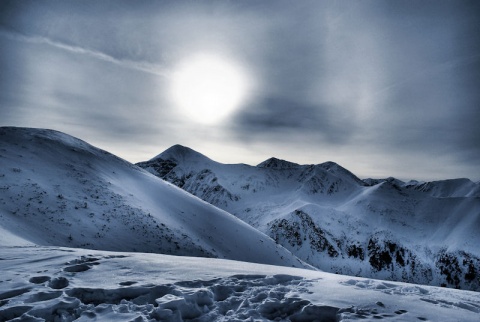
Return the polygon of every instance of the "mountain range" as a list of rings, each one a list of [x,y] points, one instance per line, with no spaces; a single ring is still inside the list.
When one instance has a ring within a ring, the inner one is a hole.
[[[152,159],[136,164],[154,175],[232,214],[270,237],[307,263],[327,272],[474,290],[479,290],[480,250],[480,183],[475,183],[468,179],[457,179],[428,182],[411,181],[405,182],[392,177],[384,179],[360,179],[348,170],[333,162],[308,165],[301,165],[273,157],[255,166],[240,164],[221,164],[187,147],[175,145]]]
[[[380,179],[361,179],[334,162],[305,166],[272,157],[256,166],[218,163],[189,148],[176,145],[148,161],[135,165],[69,135],[51,130],[8,127],[1,127],[0,132],[0,245],[15,247],[21,245],[58,246],[111,251],[155,253],[220,258],[265,264],[316,269],[341,274],[459,288],[478,291],[480,263],[480,185],[465,178],[432,182],[402,181],[394,178]]]

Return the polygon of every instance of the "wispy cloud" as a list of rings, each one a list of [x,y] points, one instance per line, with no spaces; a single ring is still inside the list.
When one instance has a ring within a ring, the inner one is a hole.
[[[131,69],[163,77],[168,77],[169,71],[165,68],[159,65],[144,61],[137,61],[125,59],[119,59],[103,52],[97,50],[69,44],[43,36],[35,35],[27,35],[19,32],[0,28],[0,36],[10,39],[35,44],[43,44],[47,45],[76,54],[85,55],[100,60]]]

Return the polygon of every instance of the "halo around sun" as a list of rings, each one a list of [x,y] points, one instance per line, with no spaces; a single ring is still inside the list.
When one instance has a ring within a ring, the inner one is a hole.
[[[174,71],[171,86],[171,97],[174,103],[180,110],[185,115],[194,121],[206,124],[214,124],[219,122],[224,119],[236,110],[246,98],[248,89],[248,79],[243,69],[233,61],[228,60],[220,56],[209,54],[199,54],[183,61]]]

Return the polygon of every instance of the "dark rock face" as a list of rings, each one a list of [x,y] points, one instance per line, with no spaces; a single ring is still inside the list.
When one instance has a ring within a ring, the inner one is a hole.
[[[441,285],[451,287],[474,290],[479,290],[480,278],[479,272],[480,266],[480,258],[464,252],[460,252],[450,253],[445,250],[441,250],[437,255],[435,265],[442,277]]]
[[[309,259],[316,254],[333,260],[338,259],[344,259],[349,263],[349,267],[335,267],[334,272],[346,274],[351,272],[351,268],[359,266],[368,267],[368,276],[380,277],[392,280],[398,280],[415,283],[437,285],[478,291],[480,283],[480,258],[465,252],[448,252],[444,250],[431,254],[427,259],[420,255],[418,250],[414,250],[382,234],[374,234],[362,242],[352,240],[347,236],[340,238],[316,224],[310,215],[303,211],[297,209],[286,218],[276,219],[269,223],[269,235],[277,242],[299,256],[303,260],[312,263]],[[308,256],[303,255],[302,249],[307,249]]]
[[[311,245],[312,249],[319,253],[326,252],[331,257],[335,257],[339,256],[338,247],[335,242],[331,242],[334,238],[316,225],[310,216],[306,213],[297,209],[293,214],[293,220],[281,219],[274,220],[269,224],[270,228],[270,236],[278,243],[283,245],[282,241],[286,241],[291,247],[302,246],[303,242],[308,240],[309,245]]]
[[[161,178],[163,178],[177,166],[177,164],[170,160],[156,159],[154,160],[153,160],[137,163],[138,166],[145,169],[148,171]]]

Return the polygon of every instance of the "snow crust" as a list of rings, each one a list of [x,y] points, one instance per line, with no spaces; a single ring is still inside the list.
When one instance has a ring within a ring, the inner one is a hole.
[[[215,259],[171,256],[167,255],[98,251],[53,247],[0,247],[0,304],[0,319],[14,321],[261,321],[341,321],[364,320],[409,321],[476,321],[480,312],[480,300],[477,293],[457,290],[351,277],[307,270]]]

